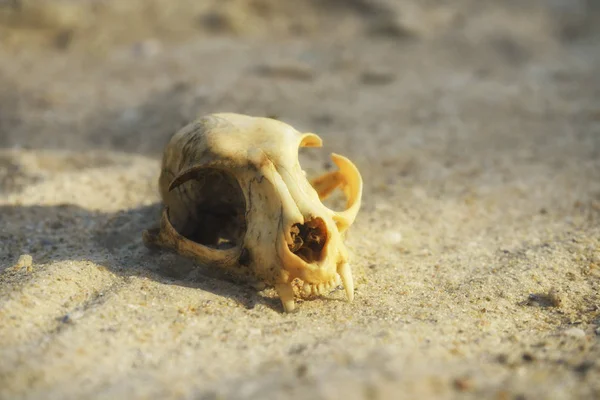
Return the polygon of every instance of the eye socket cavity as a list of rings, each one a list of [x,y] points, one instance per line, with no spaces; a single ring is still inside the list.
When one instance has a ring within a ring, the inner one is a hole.
[[[222,250],[236,247],[241,245],[246,231],[247,222],[245,217],[246,203],[243,192],[236,178],[229,172],[218,168],[204,167],[185,172],[174,179],[170,186],[170,191],[178,191],[178,196],[174,196],[171,209],[178,212],[171,215],[171,222],[175,230],[185,238],[201,245]],[[179,178],[183,175],[184,179]]]

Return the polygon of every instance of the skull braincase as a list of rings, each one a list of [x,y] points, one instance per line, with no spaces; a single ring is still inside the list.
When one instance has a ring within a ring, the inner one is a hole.
[[[301,133],[285,123],[269,118],[261,118],[229,113],[207,115],[184,127],[172,137],[164,152],[159,186],[164,205],[160,228],[146,231],[143,236],[147,245],[167,248],[205,264],[223,267],[235,273],[275,287],[287,312],[295,308],[293,280],[302,280],[301,296],[325,294],[342,282],[349,300],[353,300],[353,281],[344,240],[346,230],[353,222],[360,207],[363,181],[356,167],[343,156],[332,154],[332,159],[338,169],[309,182],[298,161],[298,147],[321,147],[322,140],[314,133]],[[327,208],[321,201],[339,187],[347,198],[346,210],[337,212]]]

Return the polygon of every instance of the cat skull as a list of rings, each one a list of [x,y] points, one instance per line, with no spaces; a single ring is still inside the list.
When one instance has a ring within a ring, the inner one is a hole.
[[[143,237],[147,246],[169,249],[206,265],[222,267],[237,275],[275,287],[286,312],[294,311],[296,294],[304,297],[327,294],[342,282],[349,302],[354,298],[354,284],[344,241],[346,232],[354,221],[361,204],[362,178],[354,164],[343,156],[332,154],[332,159],[338,169],[309,182],[298,161],[298,147],[322,147],[322,139],[314,133],[301,133],[290,126],[277,120],[230,113],[220,113],[199,118],[176,133],[165,148],[158,188],[164,205],[159,228],[145,231]],[[347,203],[345,211],[332,211],[321,202],[339,187],[346,196]]]

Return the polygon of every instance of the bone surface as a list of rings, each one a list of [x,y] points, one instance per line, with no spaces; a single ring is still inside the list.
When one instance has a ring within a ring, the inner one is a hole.
[[[280,297],[284,311],[289,312],[295,310],[295,296],[327,295],[341,280],[349,302],[354,298],[354,283],[344,240],[346,231],[353,223],[361,204],[362,178],[356,166],[349,159],[334,153],[331,158],[338,169],[309,182],[299,163],[298,152],[299,147],[321,147],[322,139],[314,133],[302,133],[279,120],[229,113],[202,116],[174,134],[164,151],[159,186],[164,206],[159,228],[145,231],[143,237],[146,245],[170,250],[208,266],[225,269],[233,274],[274,287]],[[321,202],[339,188],[347,199],[345,211],[333,211]],[[294,287],[301,288],[296,294]]]

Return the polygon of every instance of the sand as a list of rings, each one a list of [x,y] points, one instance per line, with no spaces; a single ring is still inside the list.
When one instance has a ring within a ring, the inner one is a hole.
[[[597,5],[591,2],[457,2],[451,6],[432,1],[228,2],[162,9],[155,0],[141,13],[140,2],[132,1],[82,2],[60,1],[41,11],[25,0],[20,12],[1,4],[0,10],[0,178],[0,399],[399,399],[406,398],[591,399],[600,397],[600,42]],[[140,232],[156,223],[160,210],[157,183],[161,150],[173,132],[198,115],[220,111],[275,117],[324,138],[325,148],[302,151],[302,164],[312,177],[328,166],[328,154],[334,150],[356,161],[365,181],[363,207],[347,241],[357,282],[355,302],[346,303],[342,289],[320,299],[298,302],[296,313],[284,314],[272,288],[260,291],[172,254],[153,252],[143,246]]]

